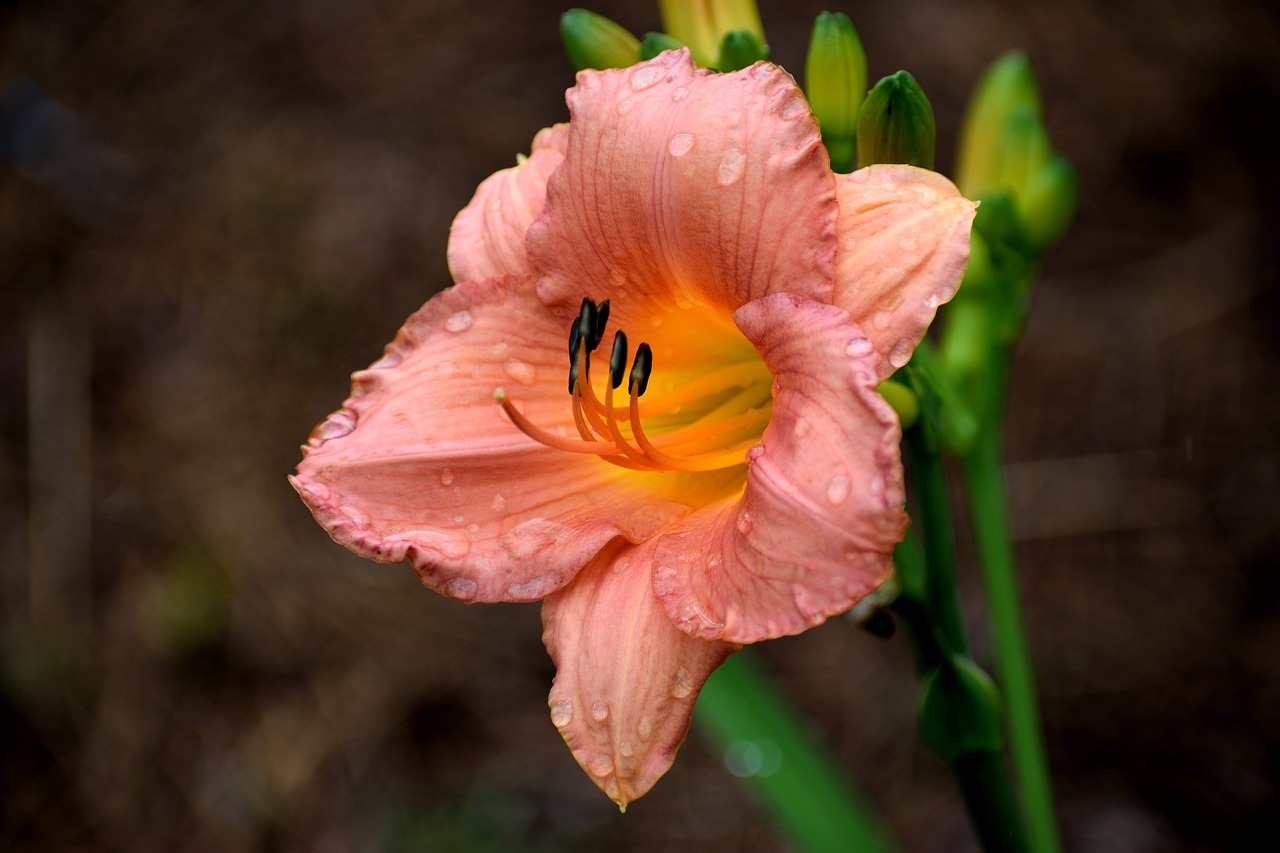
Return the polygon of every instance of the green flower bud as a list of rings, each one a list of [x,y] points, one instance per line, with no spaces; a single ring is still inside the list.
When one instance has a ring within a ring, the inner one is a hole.
[[[962,193],[971,198],[982,197],[991,191],[1001,188],[1000,177],[1004,133],[1014,114],[1020,110],[1029,110],[1037,118],[1040,114],[1040,95],[1026,55],[1011,51],[990,66],[974,89],[963,120],[957,154],[956,182]]]
[[[663,52],[685,46],[684,43],[664,33],[658,32],[650,32],[645,34],[640,43],[640,57],[642,61],[651,59]]]
[[[913,77],[907,71],[900,71],[879,81],[869,94],[859,113],[857,136],[858,160],[860,166],[882,163],[906,164],[932,169],[934,164],[936,128],[933,111],[928,99]]]
[[[1000,696],[991,678],[969,658],[951,655],[928,679],[920,710],[920,724],[924,739],[949,764],[966,755],[982,752],[998,752],[1003,746],[1002,712]]]
[[[755,35],[761,45],[765,44],[765,37],[755,0],[702,0],[695,2],[688,0],[658,0],[664,31],[682,43],[688,45],[697,64],[706,67],[715,67],[725,34],[737,30],[746,30]]]
[[[761,60],[768,60],[771,49],[757,36],[746,28],[727,32],[722,42],[715,67],[724,72],[729,72],[748,67]]]
[[[1075,170],[1065,158],[1055,157],[1029,180],[1021,199],[1028,239],[1033,246],[1042,251],[1057,241],[1066,229],[1075,212],[1078,192],[1078,184]]]
[[[560,32],[570,61],[576,70],[618,68],[626,67],[634,64],[640,60],[640,42],[635,36],[618,24],[607,18],[583,9],[575,8],[564,13],[560,20]]]
[[[852,170],[855,158],[858,115],[867,87],[867,62],[859,37],[849,18],[842,13],[823,12],[815,21],[805,65],[805,85],[807,98],[821,128],[823,140],[829,152],[833,170],[842,173]]]

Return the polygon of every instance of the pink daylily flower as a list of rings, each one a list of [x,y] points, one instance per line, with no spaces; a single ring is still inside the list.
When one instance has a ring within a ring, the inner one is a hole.
[[[906,525],[897,418],[875,386],[907,361],[939,305],[955,292],[966,263],[973,206],[942,176],[911,167],[878,166],[835,176],[808,105],[788,73],[766,62],[730,75],[705,72],[681,49],[628,69],[581,73],[568,95],[571,120],[538,134],[528,159],[485,180],[453,225],[447,258],[457,283],[410,317],[378,362],[354,374],[350,400],[314,430],[292,483],[334,540],[382,563],[410,560],[426,587],[467,602],[543,600],[544,641],[558,669],[549,699],[552,720],[592,780],[621,807],[646,792],[673,762],[704,680],[739,645],[800,632],[846,610],[885,580]],[[632,341],[611,363],[608,339],[620,329]],[[569,392],[570,351],[578,379]]]

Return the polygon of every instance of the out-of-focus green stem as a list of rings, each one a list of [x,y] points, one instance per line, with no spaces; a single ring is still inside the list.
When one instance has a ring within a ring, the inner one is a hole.
[[[1060,847],[1034,683],[1019,600],[1000,454],[1004,393],[1010,353],[1002,346],[990,363],[980,417],[981,424],[977,438],[964,459],[965,478],[973,530],[994,639],[997,670],[1006,705],[1011,750],[1027,816],[1033,849],[1039,853],[1058,853]]]
[[[802,720],[744,651],[732,656],[706,682],[696,706],[694,721],[700,731],[724,757],[730,770],[739,776],[797,850],[810,853],[888,853],[897,849],[826,750],[821,748]]]
[[[923,542],[926,584],[925,591],[931,613],[945,646],[953,652],[967,654],[967,646],[956,584],[954,534],[951,516],[951,507],[943,461],[939,449],[929,446],[929,440],[923,427],[906,431],[906,443],[918,504],[918,522]]]

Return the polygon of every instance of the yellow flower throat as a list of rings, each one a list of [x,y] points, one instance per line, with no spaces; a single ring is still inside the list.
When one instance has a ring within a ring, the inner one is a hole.
[[[629,404],[614,406],[614,394],[625,376],[629,350],[625,333],[616,331],[601,394],[592,384],[590,356],[601,344],[609,314],[609,303],[584,299],[579,317],[571,326],[569,342],[569,391],[578,439],[566,438],[536,426],[518,411],[501,387],[493,395],[517,428],[538,442],[563,451],[592,454],[621,467],[647,471],[713,471],[744,464],[747,449],[757,443],[772,413],[772,380],[767,368],[754,351],[745,351],[681,382],[665,382],[641,405],[640,399],[649,389],[653,368],[652,350],[647,342],[637,347],[628,377]],[[642,414],[648,419],[648,428],[641,424]]]

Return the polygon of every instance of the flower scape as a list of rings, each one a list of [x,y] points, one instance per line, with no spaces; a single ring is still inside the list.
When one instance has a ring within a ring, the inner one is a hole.
[[[332,538],[362,556],[392,564],[408,559],[427,587],[464,602],[543,601],[544,642],[558,670],[548,699],[552,721],[589,777],[621,807],[645,793],[670,766],[688,728],[697,694],[712,671],[741,645],[801,632],[850,607],[885,581],[906,526],[898,418],[875,387],[908,360],[940,304],[953,296],[966,265],[974,206],[943,177],[914,167],[881,165],[835,175],[810,108],[789,73],[767,62],[725,75],[698,68],[683,48],[626,69],[582,72],[567,97],[571,121],[539,132],[527,159],[486,179],[453,224],[447,254],[455,284],[411,315],[378,362],[354,374],[350,399],[312,432],[292,483]]]

